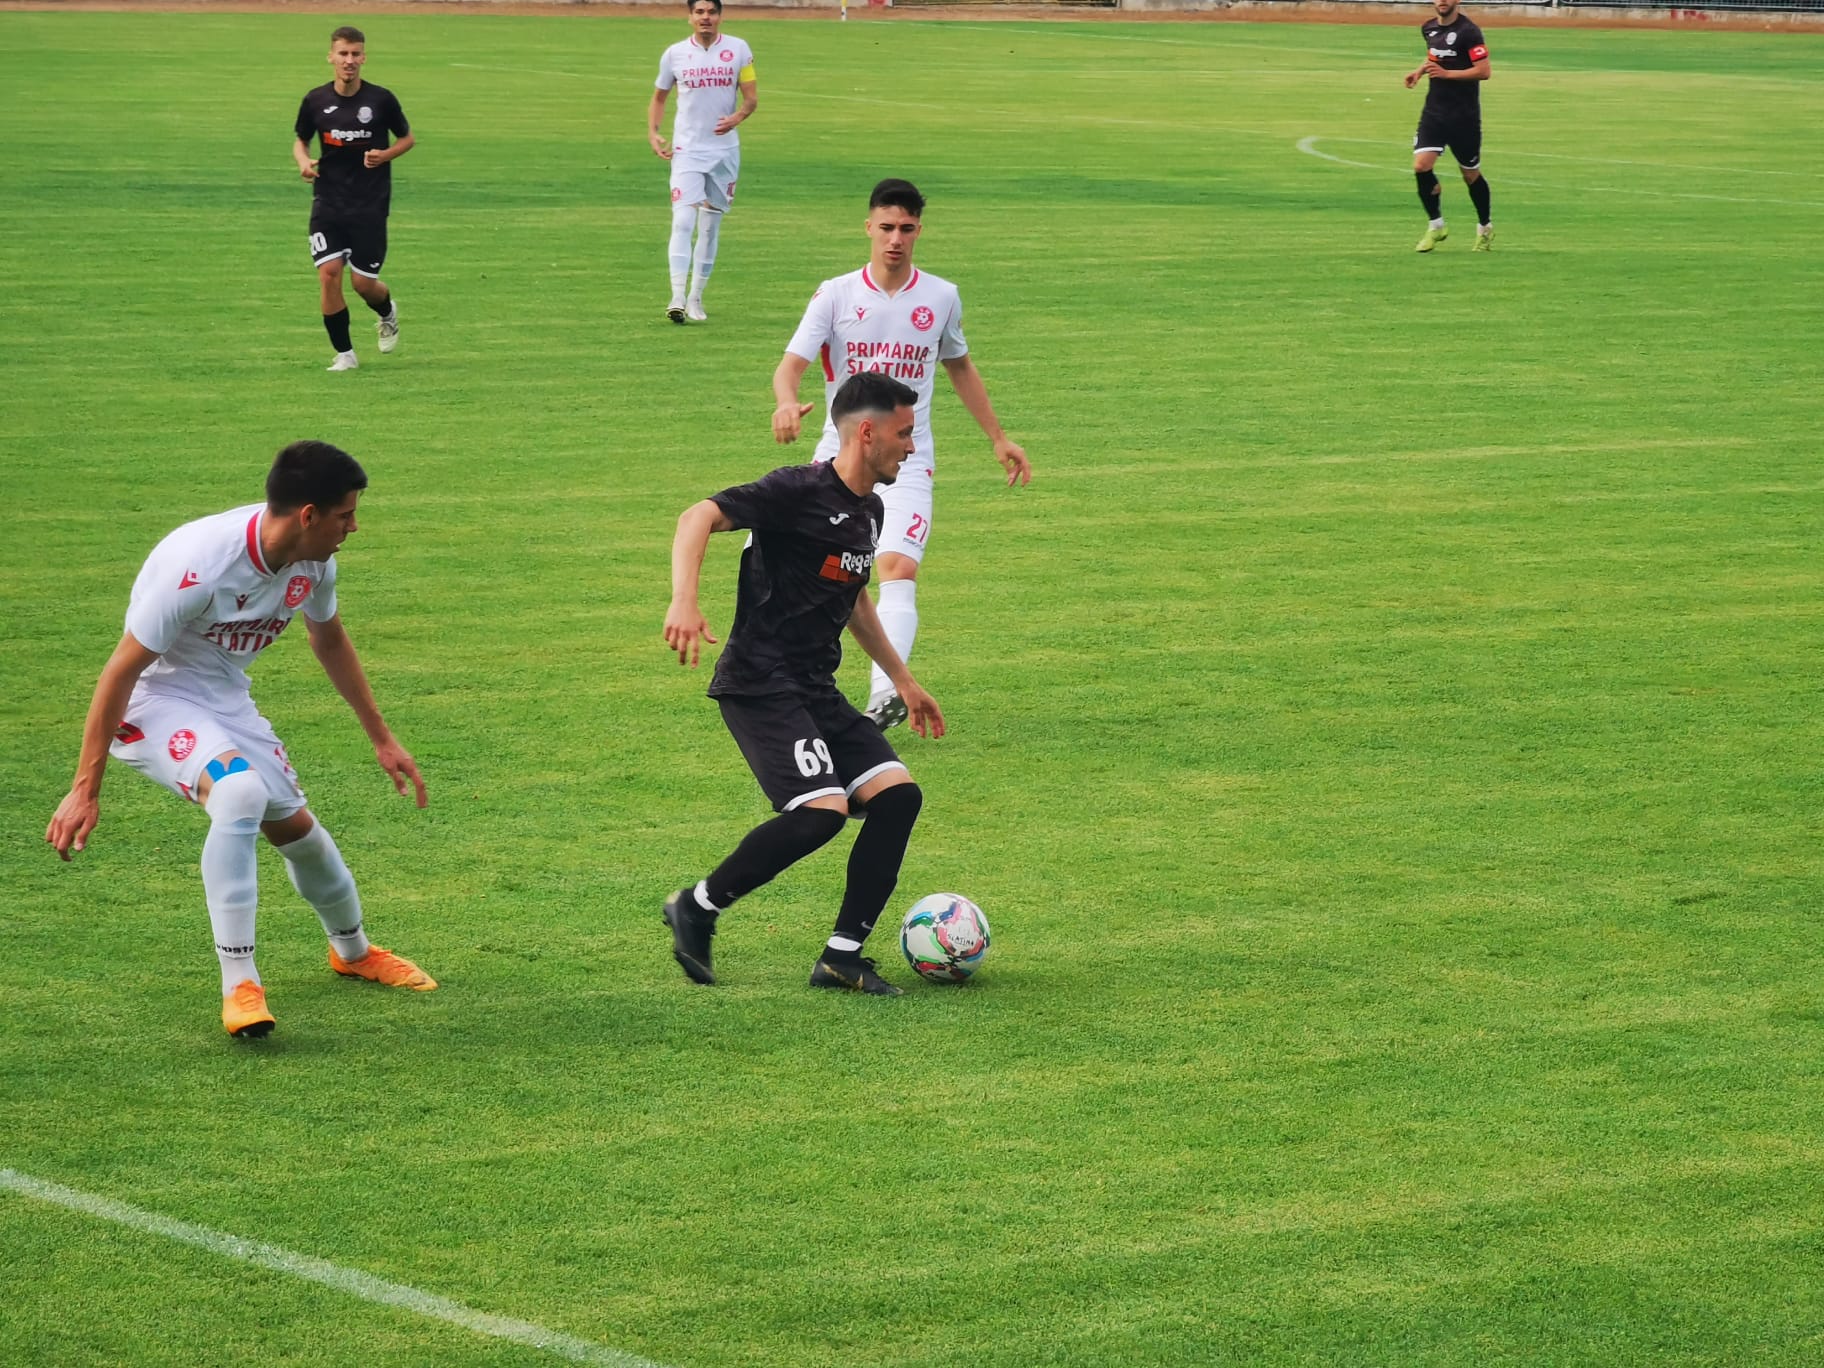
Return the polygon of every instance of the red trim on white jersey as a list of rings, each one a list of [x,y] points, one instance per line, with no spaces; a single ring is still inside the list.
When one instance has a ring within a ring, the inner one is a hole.
[[[821,361],[826,383],[834,381],[835,375],[832,364],[829,345],[826,341],[821,348]]]
[[[269,575],[273,572],[265,565],[260,547],[259,532],[264,510],[260,510],[255,513],[248,523],[246,529],[246,541],[248,554],[253,566],[263,574]]]
[[[864,265],[860,273],[863,285],[872,292],[879,293],[885,293],[873,281],[869,272],[869,267]],[[906,285],[902,287],[900,293],[915,287],[920,277],[919,271],[914,267],[911,277]]]

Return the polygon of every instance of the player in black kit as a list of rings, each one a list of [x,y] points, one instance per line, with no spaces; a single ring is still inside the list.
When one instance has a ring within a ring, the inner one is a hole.
[[[342,284],[345,260],[356,291],[377,315],[378,347],[383,354],[394,350],[398,336],[398,312],[389,289],[378,277],[386,252],[391,183],[390,162],[410,150],[416,142],[396,97],[390,91],[362,80],[361,71],[366,59],[364,34],[346,25],[333,31],[328,59],[336,79],[309,92],[301,102],[295,126],[294,159],[304,180],[315,183],[308,245],[319,275],[323,321],[337,354],[330,371],[352,370],[358,366]],[[320,159],[310,158],[311,138],[321,139]]]
[[[679,966],[697,984],[714,984],[710,945],[719,912],[835,838],[853,810],[865,816],[848,861],[846,890],[832,933],[812,972],[809,985],[887,996],[899,994],[859,952],[894,888],[923,794],[879,728],[845,699],[835,684],[843,628],[890,675],[908,709],[911,729],[922,736],[943,736],[944,722],[936,701],[918,685],[888,639],[866,590],[884,511],[874,486],[892,483],[912,450],[917,392],[884,373],[854,375],[838,389],[830,408],[842,445],[833,461],[789,466],[701,501],[681,514],[672,550],[672,596],[663,635],[682,663],[696,666],[701,642],[715,643],[698,604],[698,577],[709,538],[715,532],[747,529],[752,535],[741,559],[734,621],[709,688],[737,745],[779,815],[755,828],[707,878],[668,897],[663,908]]]
[[[1489,57],[1483,34],[1459,9],[1458,0],[1435,0],[1436,17],[1421,25],[1428,49],[1427,61],[1403,78],[1409,90],[1422,78],[1430,78],[1414,144],[1414,169],[1420,198],[1431,223],[1415,250],[1428,253],[1449,235],[1441,211],[1441,188],[1433,169],[1441,152],[1448,146],[1457,162],[1479,217],[1474,251],[1491,251],[1490,189],[1480,170],[1481,130],[1479,83],[1490,78]]]

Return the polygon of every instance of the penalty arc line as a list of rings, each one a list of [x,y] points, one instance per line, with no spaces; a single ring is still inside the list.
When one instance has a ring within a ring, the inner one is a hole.
[[[0,1190],[188,1244],[259,1267],[320,1284],[368,1302],[397,1307],[483,1335],[543,1350],[565,1360],[611,1368],[663,1368],[651,1360],[527,1322],[482,1312],[446,1298],[307,1255],[204,1228],[7,1169],[0,1169]]]

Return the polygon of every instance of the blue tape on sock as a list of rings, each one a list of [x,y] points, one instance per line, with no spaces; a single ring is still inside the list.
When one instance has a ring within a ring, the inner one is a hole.
[[[205,765],[205,771],[212,780],[218,782],[228,775],[246,771],[251,768],[245,757],[235,756],[225,767],[219,759],[212,759]]]

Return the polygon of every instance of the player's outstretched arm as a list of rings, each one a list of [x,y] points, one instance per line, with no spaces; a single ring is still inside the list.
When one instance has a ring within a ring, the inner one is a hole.
[[[338,614],[321,623],[305,616],[311,648],[331,682],[356,715],[375,750],[376,759],[403,796],[408,779],[413,787],[417,806],[424,809],[428,802],[426,787],[414,759],[395,738],[382,717],[363,668]]]
[[[851,636],[887,675],[908,711],[909,724],[914,732],[922,737],[942,737],[945,733],[945,724],[936,700],[915,680],[892,644],[879,620],[878,612],[871,598],[864,591],[859,593],[847,627]]]
[[[1027,485],[1031,478],[1031,465],[1023,448],[1006,436],[990,401],[983,381],[970,355],[966,353],[959,357],[945,359],[943,363],[958,397],[992,443],[995,456],[1007,473],[1007,485]]]
[[[809,360],[789,351],[784,353],[773,377],[773,389],[776,401],[772,422],[775,441],[780,444],[788,444],[796,440],[800,434],[803,420],[815,405],[800,402],[798,398],[799,387],[803,376],[809,365]]]
[[[680,514],[673,544],[671,563],[672,595],[664,623],[663,635],[668,647],[677,652],[680,665],[698,666],[701,643],[717,644],[700,609],[698,598],[701,565],[710,536],[719,531],[734,530],[734,525],[714,500],[704,499]]]
[[[124,634],[99,676],[85,723],[77,770],[70,789],[47,826],[45,839],[67,863],[73,850],[80,853],[99,820],[99,795],[105,771],[109,741],[125,716],[129,698],[140,676],[159,657],[128,632]]]

